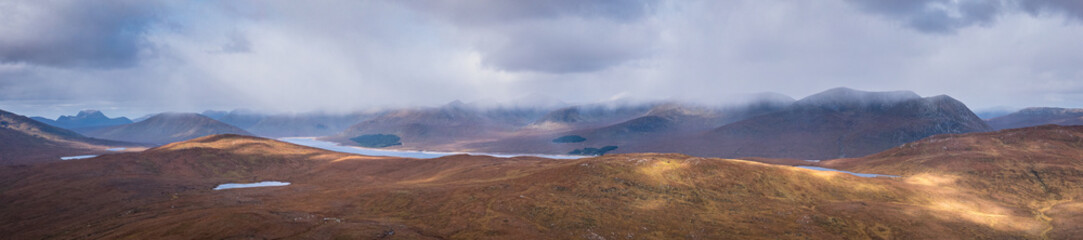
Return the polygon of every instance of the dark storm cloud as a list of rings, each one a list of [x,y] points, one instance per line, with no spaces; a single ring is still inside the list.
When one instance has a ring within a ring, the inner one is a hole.
[[[41,1],[31,0],[29,1],[8,1],[0,4],[0,47],[0,62],[13,63],[24,63],[60,67],[83,67],[108,68],[129,66],[134,64],[147,43],[143,38],[149,24],[155,20],[155,6],[149,1]]]
[[[1045,14],[1064,14],[1068,17],[1077,20],[1083,20],[1083,1],[1075,0],[847,0],[864,10],[897,19],[903,22],[908,26],[920,31],[930,33],[953,33],[958,29],[976,25],[988,25],[994,23],[1001,14],[1022,10],[1034,15]]]
[[[1033,14],[1037,14],[1045,12],[1062,13],[1078,20],[1083,21],[1083,1],[1077,0],[1026,0],[1021,2],[1022,7],[1029,12]]]
[[[935,33],[952,33],[959,28],[980,24],[987,24],[992,23],[1003,7],[1001,1],[991,0],[961,0],[957,1],[949,0],[847,0],[857,5],[864,10],[897,18],[904,22],[910,27],[924,32]]]
[[[518,72],[574,73],[597,71],[646,56],[657,37],[654,30],[637,25],[652,15],[658,3],[652,0],[624,1],[597,1],[567,0],[541,1],[508,1],[494,0],[458,2],[444,1],[417,0],[406,2],[411,7],[430,14],[454,25],[460,30],[480,34],[476,46],[482,53],[483,63],[499,70]]]
[[[798,98],[826,89],[843,86],[868,90],[911,90],[924,95],[948,94],[976,108],[992,106],[1051,106],[1078,107],[1083,101],[1083,53],[1075,50],[1083,38],[1083,2],[1074,0],[832,0],[810,1],[778,0],[677,0],[607,1],[563,0],[516,1],[510,0],[331,0],[300,3],[290,0],[177,1],[0,0],[0,109],[54,116],[90,108],[126,110],[137,117],[152,111],[200,111],[214,109],[248,108],[275,111],[347,111],[375,107],[438,105],[453,101],[509,102],[537,93],[570,103],[674,98],[706,104],[723,104],[753,92],[777,92]]]

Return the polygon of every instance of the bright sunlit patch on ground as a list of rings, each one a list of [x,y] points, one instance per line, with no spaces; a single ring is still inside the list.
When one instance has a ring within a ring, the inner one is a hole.
[[[900,176],[890,175],[877,174],[857,173],[851,172],[834,169],[818,167],[810,166],[796,166],[796,167],[813,170],[822,171],[829,171],[840,172],[849,174],[861,177],[898,177]]]
[[[291,184],[289,182],[267,181],[252,183],[228,183],[219,185],[212,190],[219,190],[241,188],[267,187],[286,186]]]

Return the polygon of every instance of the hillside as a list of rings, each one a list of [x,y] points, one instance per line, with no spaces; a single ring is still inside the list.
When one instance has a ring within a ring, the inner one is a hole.
[[[1083,189],[1078,188],[1083,181],[1083,162],[1078,161],[1083,155],[1083,126],[1064,126],[1047,125],[1035,127],[1003,130],[998,132],[938,135],[862,158],[826,161],[823,165],[845,170],[909,176],[913,182],[931,185],[940,185],[944,192],[972,197],[975,204],[987,204],[994,201],[998,204],[980,207],[986,209],[1016,209],[1032,213],[1047,226],[1042,233],[1049,239],[1072,239],[1078,236],[1080,225],[1083,221],[1083,202]]]
[[[20,115],[0,110],[0,165],[24,164],[41,162],[58,161],[60,157],[67,156],[93,154],[100,154],[106,152],[106,149],[121,146],[130,147],[134,144],[103,140],[86,137],[70,130],[63,129],[45,124]]]
[[[866,92],[841,88],[830,90],[802,99],[782,110],[753,117],[711,130],[699,136],[660,143],[645,143],[628,147],[645,151],[686,153],[701,156],[795,158],[800,159],[828,159],[864,156],[936,134],[990,131],[988,126],[959,101],[945,95],[922,98],[910,92]]]
[[[575,160],[555,160],[536,158],[499,158],[459,155],[433,159],[403,159],[340,154],[260,138],[232,135],[217,135],[171,144],[139,153],[118,154],[33,167],[0,169],[0,234],[17,239],[52,238],[123,238],[154,239],[198,236],[202,238],[318,238],[519,239],[558,238],[616,239],[629,238],[662,239],[684,238],[703,239],[736,238],[747,239],[804,238],[815,239],[890,239],[1035,238],[1070,233],[1075,203],[1066,200],[1052,208],[1038,211],[1012,204],[1013,192],[996,195],[976,194],[980,186],[965,185],[928,175],[900,172],[901,178],[863,178],[845,174],[735,160],[700,158],[674,154],[627,154]],[[290,186],[243,189],[212,190],[218,183],[284,181]],[[1079,184],[1076,178],[1064,178],[1066,184]],[[1021,179],[1015,185],[1034,184]]]
[[[214,134],[236,134],[251,135],[247,131],[201,115],[192,113],[162,113],[141,121],[133,123],[89,131],[87,135],[98,138],[114,140],[154,144],[163,144],[191,139]]]
[[[1059,108],[1028,108],[1003,116],[990,119],[986,121],[992,128],[998,130],[1036,126],[1049,124],[1053,124],[1066,126],[1077,125],[1083,125],[1083,109]]]

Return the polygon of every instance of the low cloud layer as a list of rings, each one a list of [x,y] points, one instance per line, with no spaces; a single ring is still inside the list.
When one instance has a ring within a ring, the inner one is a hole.
[[[26,114],[54,116],[92,107],[129,116],[152,112],[245,108],[272,111],[349,111],[366,108],[443,104],[455,100],[494,104],[544,101],[581,102],[672,99],[719,105],[759,92],[777,92],[798,98],[839,85],[866,90],[912,90],[923,95],[949,94],[976,108],[1043,106],[1083,107],[1083,52],[1076,51],[1083,38],[1083,3],[1071,0],[903,0],[738,1],[507,1],[493,0],[457,2],[426,0],[386,1],[325,1],[303,4],[282,0],[148,2],[124,0],[86,2],[70,0],[44,1],[15,0],[0,3],[0,108]]]

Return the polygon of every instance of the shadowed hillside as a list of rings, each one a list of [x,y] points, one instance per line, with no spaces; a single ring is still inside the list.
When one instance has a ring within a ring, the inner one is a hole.
[[[910,92],[867,92],[840,88],[831,90],[805,98],[782,110],[757,116],[717,128],[698,136],[659,143],[642,143],[630,146],[641,151],[686,153],[701,156],[798,158],[803,159],[828,159],[864,156],[936,134],[977,132],[990,131],[989,127],[962,103],[945,95],[923,98]]]
[[[20,115],[0,110],[0,165],[23,164],[41,162],[56,161],[63,156],[67,156],[104,153],[109,148],[120,146],[131,147],[135,144],[89,138],[72,131],[48,125]]]

